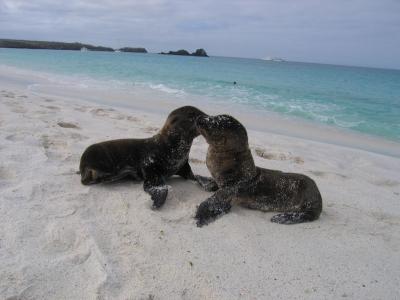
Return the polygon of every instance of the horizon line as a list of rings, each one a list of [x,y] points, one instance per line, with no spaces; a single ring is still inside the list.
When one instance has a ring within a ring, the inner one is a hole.
[[[346,67],[364,68],[384,70],[395,71],[400,71],[400,66],[399,68],[393,67],[385,67],[362,65],[354,65],[339,63],[320,62],[306,61],[301,61],[293,60],[282,58],[278,56],[273,56],[283,59],[282,63],[288,62],[291,63],[298,63],[313,64],[333,66]],[[93,45],[89,43],[75,41],[73,42],[42,40],[18,39],[14,38],[0,38],[0,40],[30,41],[41,42],[67,43],[87,44],[98,47],[105,47],[113,49],[115,53],[115,51],[125,47],[136,48],[144,48],[148,53],[132,53],[135,54],[160,54],[160,52],[149,52],[146,47],[140,46],[124,46],[116,48],[108,46],[98,45]],[[208,57],[234,58],[241,59],[251,59],[269,61],[259,57],[232,56],[216,55],[211,55],[207,51]],[[68,51],[76,51],[78,50],[54,49],[41,49],[19,48],[12,48],[0,47],[0,49],[17,49],[40,50]],[[187,50],[182,48],[174,51],[182,50],[180,49]],[[199,49],[206,49],[202,48],[196,48]],[[168,51],[167,49],[162,51]],[[107,52],[105,51],[99,51],[102,52]]]

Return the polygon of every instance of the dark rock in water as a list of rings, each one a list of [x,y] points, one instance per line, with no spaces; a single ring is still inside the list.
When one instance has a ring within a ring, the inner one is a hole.
[[[199,49],[198,49],[193,53],[190,55],[195,56],[208,57],[208,56],[205,50],[201,48]]]
[[[171,55],[175,55],[190,56],[190,53],[187,51],[183,49],[176,51],[169,51],[168,53],[162,52],[159,54]]]
[[[119,51],[124,52],[141,53],[148,53],[146,49],[141,47],[135,47],[137,48],[129,47],[122,47],[124,48],[120,48]]]
[[[208,56],[205,50],[201,48],[202,49],[198,49],[194,52],[190,54],[187,50],[182,49],[177,51],[169,51],[168,53],[164,52],[159,53],[161,54],[168,55],[173,55],[190,56],[195,56],[208,57]]]

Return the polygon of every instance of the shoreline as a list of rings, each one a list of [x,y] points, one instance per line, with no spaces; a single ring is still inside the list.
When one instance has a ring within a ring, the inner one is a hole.
[[[248,129],[260,132],[277,134],[284,136],[351,148],[400,158],[400,142],[376,136],[314,122],[290,116],[281,115],[274,112],[260,112],[239,104],[230,104],[199,96],[170,94],[162,91],[140,86],[111,86],[113,82],[107,81],[102,82],[89,79],[91,87],[84,83],[79,83],[75,78],[71,79],[67,76],[32,71],[4,65],[0,65],[0,81],[20,89],[27,89],[37,94],[72,99],[78,99],[111,107],[135,110],[143,110],[150,113],[165,114],[178,106],[187,105],[195,105],[211,114],[221,114],[228,113],[239,119]],[[68,83],[62,82],[65,78],[69,79]],[[54,76],[55,80],[49,80],[50,76]]]

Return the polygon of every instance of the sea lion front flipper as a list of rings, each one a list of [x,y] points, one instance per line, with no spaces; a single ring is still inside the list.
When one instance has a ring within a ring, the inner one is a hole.
[[[186,162],[182,167],[176,174],[186,179],[192,180],[197,182],[202,188],[209,192],[214,192],[214,191],[218,190],[218,186],[214,179],[207,177],[198,175],[194,175],[188,162],[187,160]]]
[[[157,209],[161,207],[165,202],[168,194],[168,188],[163,178],[157,176],[153,176],[153,177],[145,179],[143,187],[144,187],[144,191],[150,194],[151,198],[153,202],[152,208]]]
[[[201,203],[197,210],[195,218],[197,221],[196,223],[198,227],[203,227],[201,226],[206,225],[216,218],[217,216],[222,215],[228,213],[231,207],[231,199],[230,194],[223,190],[219,190],[210,197]]]

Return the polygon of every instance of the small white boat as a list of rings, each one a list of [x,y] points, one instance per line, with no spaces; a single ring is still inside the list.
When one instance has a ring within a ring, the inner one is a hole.
[[[277,57],[264,57],[266,58],[262,58],[262,60],[270,61],[279,62],[284,62],[285,60],[281,58]]]

